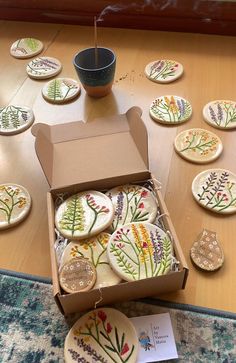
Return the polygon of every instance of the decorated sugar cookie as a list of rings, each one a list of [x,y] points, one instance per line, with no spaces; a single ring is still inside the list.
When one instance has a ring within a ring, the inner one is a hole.
[[[225,100],[215,100],[217,101],[212,101],[205,105],[203,109],[203,116],[206,122],[212,126],[221,129],[231,129],[236,128],[236,103],[235,101]]]
[[[218,269],[223,265],[224,259],[224,255],[221,247],[217,239],[216,233],[210,230],[204,229],[197,238],[192,247],[190,251],[191,258],[195,265],[204,270],[209,271],[214,271]]]
[[[152,223],[155,219],[157,214],[157,203],[151,191],[144,187],[138,185],[126,184],[128,185],[119,186],[109,190],[106,194],[111,200],[115,210],[113,224],[109,227],[113,231],[123,225],[128,223],[135,222],[148,222]]]
[[[173,81],[179,78],[183,73],[183,67],[180,63],[173,60],[161,59],[163,60],[160,60],[154,61],[148,64],[145,69],[145,73],[148,78],[153,81],[161,83],[168,83]]]
[[[202,206],[215,212],[227,214],[236,212],[236,175],[229,171],[224,169],[210,169],[202,172],[196,176],[192,183],[192,192],[194,197],[198,203]]]
[[[19,133],[25,130],[31,126],[34,120],[34,116],[33,111],[29,108],[24,106],[8,105],[8,106],[1,108],[0,109],[0,134],[6,135],[15,134]]]
[[[31,198],[27,190],[22,186],[15,184],[8,183],[6,184],[1,184],[0,187],[0,229],[9,228],[19,223],[24,220],[27,216],[30,210],[31,204]]]
[[[76,361],[87,362],[118,363],[136,363],[138,352],[138,338],[134,327],[130,320],[122,313],[116,309],[108,308],[100,308],[89,312],[82,316],[74,325],[66,336],[64,348],[64,354],[66,363],[73,363]]]
[[[40,53],[43,49],[43,44],[40,40],[32,38],[22,38],[13,43],[10,49],[10,53],[13,57],[18,58],[29,58],[34,56]]]
[[[66,247],[63,253],[61,263],[63,264],[68,261],[76,257],[83,257],[88,259],[93,264],[96,269],[97,273],[97,279],[94,288],[100,288],[105,286],[109,286],[117,284],[122,280],[118,275],[114,273],[109,264],[107,256],[107,246],[110,236],[110,234],[101,231],[101,233],[91,238],[75,242],[70,242]]]
[[[62,67],[61,63],[56,58],[48,57],[38,57],[29,62],[26,68],[27,73],[31,78],[40,79],[46,79],[52,77],[56,75],[61,71]]]
[[[88,191],[86,192],[82,192],[71,196],[60,205],[56,212],[55,219],[55,223],[58,230],[64,237],[72,239],[83,239],[95,235],[104,230],[112,223],[114,212],[112,204],[109,198],[103,193],[95,191]]]
[[[186,121],[191,117],[192,113],[192,107],[190,103],[182,97],[170,95],[171,96],[163,96],[158,98],[153,101],[150,107],[150,116],[156,121],[162,123],[169,124],[169,125],[182,123]]]
[[[218,158],[223,150],[223,146],[221,141],[219,137],[213,133],[203,129],[196,128],[192,129],[183,131],[176,136],[174,144],[176,150],[179,155],[188,160],[193,162],[200,163],[205,163],[210,162]]]
[[[86,291],[90,290],[93,286],[96,280],[96,270],[92,263],[86,259],[81,257],[79,258],[74,258],[66,262],[62,267],[59,274],[59,278],[60,284],[64,291],[68,293],[72,293]]]
[[[108,256],[112,269],[122,278],[127,281],[137,280],[166,274],[171,270],[172,256],[172,244],[167,234],[159,228],[149,223],[130,223],[115,231],[111,237],[107,248]]]
[[[66,78],[55,78],[47,83],[42,89],[42,93],[45,99],[53,103],[63,103],[68,101],[76,97],[80,92],[80,86],[78,82],[72,79]]]

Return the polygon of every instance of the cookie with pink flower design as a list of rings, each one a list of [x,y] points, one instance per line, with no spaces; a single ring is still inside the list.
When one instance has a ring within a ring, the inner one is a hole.
[[[82,239],[93,236],[106,229],[112,222],[114,215],[114,209],[111,200],[104,194],[100,192],[91,190],[91,191],[80,192],[71,196],[62,203],[57,210],[55,216],[55,224],[57,229],[64,237],[72,239]]]
[[[183,68],[182,64],[174,60],[162,59],[161,59],[149,63],[145,68],[145,73],[147,77],[151,80],[155,82],[162,83],[168,83],[173,81],[177,79],[182,76],[183,72]]]
[[[109,190],[106,194],[110,199],[113,205],[115,211],[113,221],[110,227],[110,230],[114,231],[118,228],[126,224],[134,222],[146,222],[153,223],[156,217],[158,209],[157,203],[156,199],[151,191],[146,188],[142,186],[138,185],[126,184],[128,185],[119,186]]]

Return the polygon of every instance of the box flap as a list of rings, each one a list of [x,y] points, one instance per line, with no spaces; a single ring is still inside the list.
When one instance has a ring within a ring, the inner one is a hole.
[[[146,128],[141,118],[142,110],[138,107],[133,107],[124,114],[110,117],[93,119],[93,121],[86,123],[80,121],[55,125],[51,126],[46,124],[41,123],[35,124],[32,128],[32,133],[35,137],[35,147],[37,155],[49,184],[54,189],[85,182],[134,173],[148,170],[148,140]]]

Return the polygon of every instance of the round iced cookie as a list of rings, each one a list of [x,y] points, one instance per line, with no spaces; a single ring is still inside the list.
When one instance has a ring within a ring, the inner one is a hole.
[[[31,78],[38,79],[46,79],[52,77],[56,75],[61,71],[62,67],[61,63],[56,58],[48,57],[38,57],[29,62],[26,68],[27,73]]]
[[[66,78],[55,78],[47,83],[43,88],[42,91],[43,97],[48,101],[54,103],[62,103],[67,102],[73,99],[79,95],[80,91],[80,86],[78,82],[72,79]]]
[[[221,247],[219,241],[218,243],[217,237],[215,232],[204,229],[197,238],[190,250],[190,256],[194,264],[201,269],[207,271],[214,271],[218,269],[223,265],[224,261],[224,254]]]
[[[21,58],[23,59],[32,57],[40,53],[43,49],[43,44],[40,40],[32,38],[21,38],[23,39],[19,39],[13,43],[10,49],[10,53],[13,57],[17,58]]]
[[[203,129],[197,128],[185,130],[178,134],[175,139],[174,144],[176,152],[185,159],[197,163],[205,163],[213,161],[219,157],[223,149],[222,143],[219,137],[213,133],[209,131]]]
[[[192,183],[192,193],[196,201],[203,207],[218,213],[230,214],[236,212],[236,175],[229,171],[224,169],[210,169],[202,172],[197,175],[194,179]]]
[[[8,105],[8,106],[0,108],[0,134],[5,135],[17,134],[25,130],[31,126],[34,120],[34,116],[33,111],[29,108],[24,106]]]
[[[178,96],[169,95],[167,96],[162,96],[158,98],[153,101],[150,107],[150,116],[156,121],[166,124],[170,125],[182,123],[186,121],[191,117],[192,113],[192,106],[188,101],[183,98]]]
[[[203,111],[203,116],[205,121],[212,126],[216,128],[223,129],[231,129],[236,128],[236,103],[235,101],[227,100],[216,100],[208,103],[204,106]]]
[[[55,224],[57,229],[64,237],[72,239],[84,239],[93,236],[106,229],[112,222],[114,214],[113,206],[109,198],[104,194],[100,192],[90,190],[92,191],[81,192],[71,196],[62,203],[57,210],[55,216]]]
[[[59,280],[61,287],[65,292],[70,293],[80,292],[89,290],[93,287],[96,280],[96,270],[92,263],[86,259],[81,257],[79,258],[74,258],[66,262],[62,267],[59,272]]]
[[[108,256],[112,269],[123,279],[127,281],[139,280],[166,274],[171,270],[172,258],[172,244],[170,239],[164,231],[155,225],[148,223],[130,223],[132,224],[127,224],[113,233],[111,237],[107,248]]]
[[[99,288],[114,285],[120,283],[121,279],[118,275],[114,273],[109,264],[107,256],[107,246],[110,236],[111,235],[102,231],[100,234],[91,238],[79,241],[71,241],[66,247],[63,253],[61,263],[63,264],[76,257],[83,257],[88,259],[93,264],[96,269],[97,273],[97,279],[94,288]]]
[[[117,310],[112,308],[100,308],[91,311],[80,317],[70,330],[65,339],[64,351],[65,363],[74,363],[77,358],[84,362],[92,362],[94,356],[94,361],[108,363],[112,362],[121,363],[136,363],[138,354],[138,339],[136,331],[131,321],[124,314]]]
[[[183,67],[181,63],[175,61],[175,60],[162,59],[160,60],[154,61],[149,63],[145,68],[145,73],[147,77],[151,80],[155,82],[162,83],[168,83],[173,81],[177,79],[182,76],[183,72]]]
[[[155,219],[157,214],[158,209],[156,200],[151,191],[144,187],[137,185],[128,184],[128,185],[119,186],[109,190],[106,194],[112,202],[115,211],[114,215],[114,219],[110,227],[110,229],[112,232],[121,226],[128,223],[135,222],[148,222],[152,223]]]
[[[26,189],[22,186],[15,184],[8,183],[0,185],[0,229],[4,229],[12,227],[17,224],[24,220],[27,216],[30,210],[31,206],[31,199],[30,195]]]

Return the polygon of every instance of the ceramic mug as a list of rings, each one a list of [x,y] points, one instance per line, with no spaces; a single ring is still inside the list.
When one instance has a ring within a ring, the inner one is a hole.
[[[79,52],[75,55],[73,63],[81,83],[89,96],[96,97],[101,97],[105,96],[110,93],[112,86],[114,78],[116,63],[116,57],[114,53],[111,49],[99,47],[97,48],[88,48],[83,50]]]

